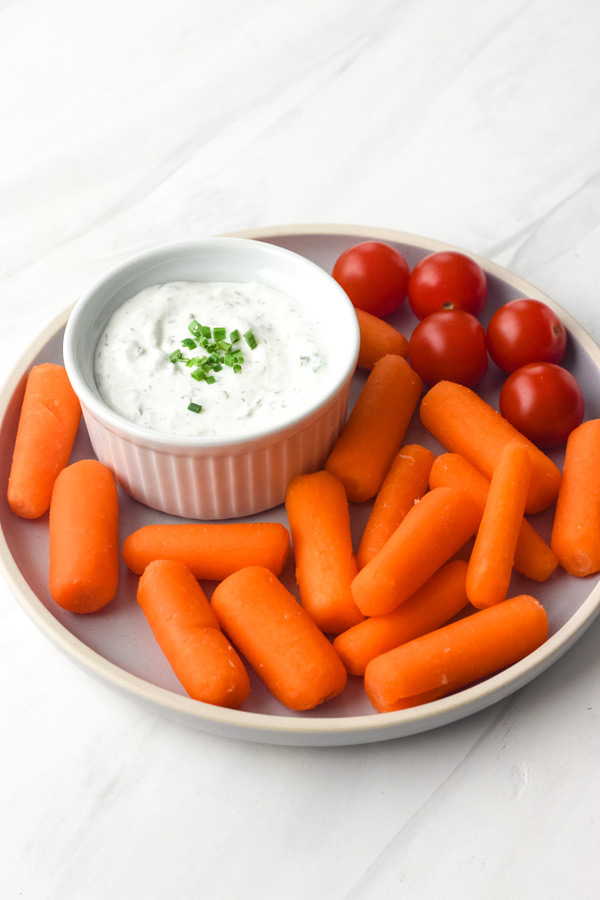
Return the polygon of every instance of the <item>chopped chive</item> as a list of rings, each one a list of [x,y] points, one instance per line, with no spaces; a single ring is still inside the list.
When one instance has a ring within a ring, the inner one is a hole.
[[[257,345],[257,341],[255,336],[251,329],[250,329],[244,333],[244,338],[251,350],[255,349]]]
[[[215,374],[221,371],[224,365],[232,368],[235,374],[241,374],[245,356],[238,345],[242,338],[238,329],[233,329],[229,334],[230,341],[227,341],[227,329],[222,326],[209,327],[201,324],[194,317],[187,327],[193,337],[183,338],[181,345],[189,350],[200,348],[200,352],[204,351],[206,355],[185,357],[181,349],[174,350],[169,357],[173,363],[180,362],[192,370],[190,374],[198,382],[205,381],[208,385],[216,382]],[[250,349],[255,349],[258,342],[251,328],[242,335]],[[202,411],[202,406],[193,402],[188,405],[189,411],[198,412]]]

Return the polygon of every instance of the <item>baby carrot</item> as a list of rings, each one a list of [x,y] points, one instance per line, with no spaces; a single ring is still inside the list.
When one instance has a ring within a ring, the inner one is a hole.
[[[551,545],[562,567],[572,575],[583,577],[600,571],[600,435],[600,419],[594,419],[583,423],[570,433],[567,441],[561,486],[558,497],[551,539]]]
[[[377,555],[361,569],[352,584],[352,592],[359,609],[366,615],[380,615],[392,611],[419,589],[476,531],[481,517],[481,508],[466,490],[452,488],[438,488],[427,493],[413,507]]]
[[[293,544],[296,566],[296,578],[299,586],[302,606],[322,631],[337,634],[364,619],[351,594],[350,584],[358,571],[353,551],[348,502],[343,485],[329,472],[322,470],[314,473],[297,476],[289,485],[286,497],[286,506]]]
[[[445,624],[468,604],[465,588],[467,562],[460,560],[453,560],[443,566],[418,590],[396,609],[389,613],[368,618],[339,635],[333,643],[349,674],[363,675],[370,660],[398,646]]]
[[[434,461],[429,476],[429,488],[442,486],[461,487],[468,490],[481,506],[482,512],[489,492],[490,482],[486,477],[461,455],[452,453],[440,454]],[[514,556],[514,569],[527,577],[540,582],[547,580],[557,567],[558,559],[552,549],[533,527],[527,519],[523,518],[520,529]]]
[[[435,456],[427,449],[417,444],[404,446],[394,459],[375,500],[371,514],[365,527],[357,554],[357,562],[360,569],[374,557],[398,526],[409,510],[423,495],[427,489],[429,473]]]
[[[358,319],[360,334],[360,348],[358,360],[358,366],[364,369],[371,370],[376,362],[385,355],[390,354],[398,355],[406,358],[408,351],[408,339],[386,321],[366,311],[356,308],[356,314]]]
[[[81,415],[81,407],[62,366],[48,363],[33,367],[28,375],[18,426],[8,486],[8,501],[11,508],[17,515],[29,519],[40,517],[48,510],[54,483],[59,472],[67,465],[75,439]]]
[[[370,700],[379,712],[389,712],[409,708],[438,699],[479,679],[517,662],[539,647],[546,640],[548,628],[546,613],[537,600],[527,595],[519,595],[422,636],[375,658],[367,666],[365,674],[365,688]]]
[[[92,613],[104,607],[115,595],[118,583],[118,497],[115,482],[109,470],[97,460],[89,459],[73,463],[62,470],[55,481],[50,508],[49,523],[49,586],[52,597],[59,606],[76,613]]]
[[[144,526],[128,536],[123,545],[123,558],[128,567],[137,574],[141,574],[149,563],[157,559],[168,559],[177,560],[187,565],[197,579],[221,580],[238,569],[251,565],[263,565],[277,574],[281,573],[290,550],[290,535],[282,523],[263,522],[259,523],[182,523]]]
[[[525,445],[515,441],[506,445],[491,479],[490,488],[468,566],[466,585],[467,595],[472,605],[479,609],[494,605],[504,600],[509,587],[516,545],[523,516],[531,469],[529,453]]]
[[[340,693],[346,684],[346,671],[338,655],[328,640],[309,616],[273,573],[263,567],[253,566],[235,572],[218,585],[212,597],[212,607],[221,626],[277,699],[292,710],[309,710]]]
[[[549,506],[558,493],[561,474],[556,465],[532,443],[522,435],[472,390],[456,383],[443,381],[432,387],[422,400],[420,411],[422,423],[449,451],[460,453],[490,479],[498,462],[503,448],[510,440],[517,440],[527,445],[531,459],[531,476],[526,509],[530,513],[538,512]]]
[[[380,359],[374,366],[352,411],[326,463],[325,467],[341,481],[350,500],[354,502],[362,502],[374,496],[380,488],[395,455],[400,447],[421,393],[422,381],[402,357],[389,354]]]
[[[137,598],[156,640],[177,677],[186,691],[193,699],[230,708],[237,708],[247,699],[250,689],[248,675],[240,658],[220,629],[218,622],[202,589],[189,569],[181,563],[169,560],[158,560],[149,564],[139,580]]]

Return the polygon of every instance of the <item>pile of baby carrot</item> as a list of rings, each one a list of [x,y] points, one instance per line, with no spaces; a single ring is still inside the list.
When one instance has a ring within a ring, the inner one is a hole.
[[[280,701],[293,710],[308,710],[342,692],[349,674],[363,677],[367,695],[380,713],[430,702],[518,661],[545,642],[548,626],[544,607],[532,596],[507,597],[513,568],[538,584],[547,580],[559,565],[577,577],[600,572],[600,419],[583,422],[568,438],[563,472],[472,390],[451,382],[439,382],[422,396],[423,384],[405,359],[406,347],[396,340],[390,353],[384,339],[377,347],[363,346],[361,364],[370,370],[361,394],[323,469],[293,479],[285,497],[289,528],[277,523],[188,523],[146,526],[129,535],[122,548],[123,561],[140,576],[137,599],[161,648],[189,696],[208,703],[238,708],[251,690],[242,656]],[[97,459],[68,463],[82,412],[62,366],[45,364],[32,368],[26,386],[8,488],[9,506],[22,518],[37,518],[49,511],[49,590],[57,604],[74,613],[94,613],[106,605],[117,592],[119,562],[117,489],[112,475]],[[436,457],[424,446],[403,443],[414,415],[448,451]],[[352,545],[349,504],[375,499],[356,554]],[[557,501],[550,545],[523,515],[544,510]],[[291,535],[300,603],[279,580],[290,551]],[[199,584],[202,579],[218,582],[210,602]]]

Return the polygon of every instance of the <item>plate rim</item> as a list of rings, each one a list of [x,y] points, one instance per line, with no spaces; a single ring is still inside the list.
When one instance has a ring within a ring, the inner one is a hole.
[[[129,696],[133,696],[199,729],[235,738],[267,743],[320,746],[367,743],[399,738],[434,729],[474,714],[509,696],[541,674],[571,648],[600,612],[600,579],[574,614],[539,648],[519,662],[475,685],[425,705],[390,713],[350,716],[283,716],[212,706],[153,684],[127,671],[89,647],[53,616],[26,581],[9,549],[3,524],[0,522],[0,571],[14,596],[31,620],[56,647],[87,672]],[[226,235],[258,240],[300,236],[329,236],[392,241],[431,251],[450,250],[466,253],[478,262],[486,272],[497,276],[517,289],[546,302],[560,317],[575,339],[600,367],[600,348],[586,330],[559,304],[534,285],[497,263],[447,243],[394,229],[369,226],[306,223],[244,229]],[[73,302],[55,316],[29,344],[14,363],[0,390],[0,423],[4,420],[16,390],[38,354],[65,325],[73,307]]]

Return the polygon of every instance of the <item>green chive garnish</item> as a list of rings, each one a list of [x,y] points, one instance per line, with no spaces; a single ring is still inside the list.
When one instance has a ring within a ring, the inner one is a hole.
[[[251,350],[255,349],[257,345],[257,341],[255,336],[251,329],[244,333],[244,338]]]
[[[236,375],[241,373],[244,362],[244,355],[238,345],[242,338],[238,329],[231,330],[227,341],[227,329],[222,326],[211,327],[200,324],[194,317],[187,327],[193,337],[184,338],[181,342],[182,347],[192,350],[199,348],[205,352],[204,356],[185,357],[180,349],[173,351],[169,357],[172,363],[180,362],[191,369],[191,377],[198,382],[204,381],[208,384],[214,384],[216,380],[214,373],[221,372],[224,365],[231,367]],[[242,335],[250,349],[255,349],[258,343],[251,328]],[[202,410],[202,405],[192,402],[188,406],[188,410],[198,413]]]

